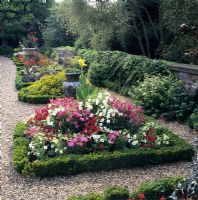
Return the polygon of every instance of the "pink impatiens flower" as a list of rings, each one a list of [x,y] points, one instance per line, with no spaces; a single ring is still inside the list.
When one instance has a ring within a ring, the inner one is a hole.
[[[78,134],[68,142],[67,143],[68,147],[72,148],[75,147],[82,147],[87,143],[89,139],[83,135],[82,134]]]

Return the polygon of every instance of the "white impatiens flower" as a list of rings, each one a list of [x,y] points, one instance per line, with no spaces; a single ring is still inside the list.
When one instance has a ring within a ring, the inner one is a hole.
[[[169,136],[168,136],[164,134],[163,137],[164,140],[169,140]]]
[[[109,119],[105,122],[110,123],[110,120]]]
[[[58,112],[62,112],[66,110],[65,109],[63,106],[60,106],[57,110]]]
[[[53,126],[54,122],[52,121],[50,116],[49,115],[46,119],[46,124],[49,126]]]
[[[169,141],[165,141],[165,144],[168,145],[169,143]]]
[[[33,143],[32,141],[29,145],[30,150],[31,149],[34,149],[35,148]]]
[[[101,111],[99,114],[100,117],[104,115],[103,114]]]
[[[43,148],[45,150],[49,149],[47,148],[49,147],[45,145]]]
[[[136,140],[137,139],[137,135],[135,135],[137,134],[133,135],[133,139]]]
[[[134,146],[138,144],[138,140],[136,140],[132,142],[133,147]]]
[[[103,138],[102,137],[99,141],[103,143],[105,142],[105,139]]]
[[[99,123],[99,126],[102,127],[103,125],[103,123]]]
[[[94,109],[92,108],[94,107],[90,104],[86,107],[90,110]]]
[[[98,105],[99,105],[100,101],[98,98],[96,99],[95,100],[95,104]]]
[[[104,123],[104,118],[100,119],[101,124],[103,121]]]
[[[161,144],[160,140],[159,142],[158,140],[157,145],[160,146]]]
[[[101,137],[101,135],[93,134],[92,137],[96,143],[97,142],[98,142]]]
[[[63,154],[63,150],[59,150],[59,153],[62,154]]]

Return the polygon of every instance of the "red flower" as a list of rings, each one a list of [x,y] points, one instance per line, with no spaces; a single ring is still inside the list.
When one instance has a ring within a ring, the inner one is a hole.
[[[145,138],[148,142],[155,143],[157,139],[157,137],[155,135],[155,130],[152,128],[150,128],[147,132]]]
[[[23,55],[19,55],[18,59],[22,62],[24,62],[24,56]]]
[[[39,42],[38,41],[39,39],[35,37],[34,37],[31,39],[33,43]]]
[[[140,193],[138,196],[139,199],[141,200],[145,199],[145,197],[144,193]]]
[[[97,118],[94,116],[92,117],[86,122],[85,123],[84,130],[83,128],[83,133],[90,135],[94,134],[92,133],[97,133],[100,129],[99,128],[96,124],[97,122]]]
[[[161,200],[165,200],[167,199],[163,196],[159,199]]]
[[[38,108],[35,110],[35,114],[36,114],[34,118],[35,122],[36,121],[46,120],[46,119],[48,115],[48,109],[45,107],[40,107],[42,108]]]

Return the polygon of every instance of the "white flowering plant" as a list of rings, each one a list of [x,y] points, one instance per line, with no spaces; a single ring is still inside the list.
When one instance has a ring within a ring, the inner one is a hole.
[[[85,100],[80,102],[72,98],[63,98],[49,101],[51,102],[43,107],[37,108],[32,116],[28,120],[26,124],[27,128],[25,135],[29,140],[29,154],[32,159],[38,159],[42,160],[48,157],[54,157],[69,154],[82,154],[100,151],[113,151],[118,149],[141,148],[145,143],[144,147],[151,148],[157,148],[163,145],[169,145],[170,140],[168,136],[164,134],[162,128],[158,125],[150,123],[145,123],[142,108],[115,98],[105,91],[106,92],[99,92],[95,97],[91,96]],[[151,131],[153,129],[152,135],[148,135]]]

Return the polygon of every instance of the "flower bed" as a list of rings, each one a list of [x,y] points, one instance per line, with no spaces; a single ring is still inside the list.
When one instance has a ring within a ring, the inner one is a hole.
[[[39,80],[38,80],[30,85],[29,87],[24,88],[18,92],[18,97],[20,101],[32,103],[37,104],[47,103],[51,100],[49,99],[54,99],[63,97],[62,85],[63,83],[66,79],[64,72],[63,71],[53,75],[48,75],[44,76]]]
[[[50,101],[48,105],[36,109],[34,114],[28,120],[25,124],[19,124],[16,128],[14,138],[14,166],[19,172],[26,173],[30,173],[39,176],[48,176],[72,174],[88,171],[92,171],[107,170],[152,164],[171,162],[181,160],[191,160],[193,153],[192,146],[165,128],[161,126],[154,121],[145,121],[141,107],[136,106],[112,97],[105,91],[87,99],[83,102],[79,102],[71,98],[64,98]]]
[[[17,57],[13,57],[12,59],[15,65],[17,66],[15,83],[16,89],[18,89],[19,90],[32,84],[32,82],[24,82],[23,69],[24,71],[24,64],[20,61],[19,61]]]
[[[39,53],[35,53],[34,55],[30,56],[28,56],[20,55],[12,58],[13,61],[17,67],[17,73],[15,82],[17,90],[18,89],[19,90],[30,85],[37,80],[38,80],[45,75],[54,74],[62,70],[62,67],[57,65],[43,55]]]
[[[134,191],[131,194],[127,188],[121,187],[116,186],[108,188],[103,192],[103,194],[92,193],[87,195],[82,196],[74,196],[67,199],[70,200],[144,200],[142,199],[149,200],[166,200],[165,196],[166,197],[169,197],[172,193],[174,189],[178,182],[182,181],[183,177],[174,177],[170,178],[164,179],[151,183],[143,184]]]

